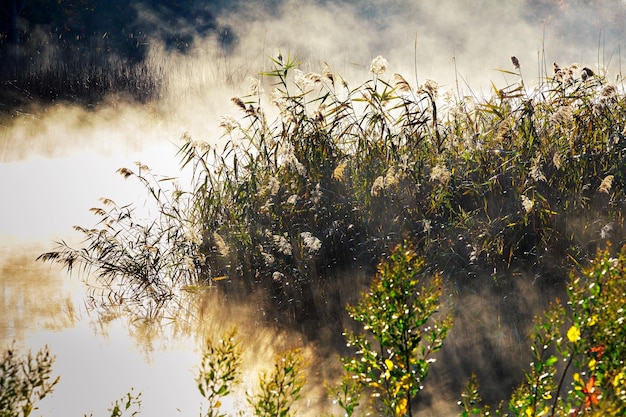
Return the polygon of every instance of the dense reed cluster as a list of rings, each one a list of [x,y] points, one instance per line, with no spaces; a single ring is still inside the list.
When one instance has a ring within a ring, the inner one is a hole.
[[[625,102],[619,88],[600,75],[590,75],[577,66],[562,68],[532,92],[525,88],[521,72],[509,72],[518,80],[494,92],[489,100],[441,94],[434,80],[414,88],[399,73],[385,79],[386,61],[379,57],[371,64],[372,78],[355,88],[325,64],[320,74],[301,72],[292,58],[273,60],[274,69],[250,81],[250,95],[232,100],[242,117],[224,116],[221,123],[227,140],[225,146],[217,146],[185,136],[179,153],[182,166],[193,169],[191,189],[169,193],[145,171],[121,170],[122,176],[135,176],[146,185],[162,213],[157,220],[146,223],[133,218],[131,209],[103,208],[94,211],[103,217],[103,229],[84,229],[87,247],[47,253],[44,258],[64,261],[69,267],[77,259],[106,276],[132,276],[135,295],[155,297],[150,282],[171,266],[187,264],[193,278],[180,285],[213,284],[252,291],[261,288],[268,291],[271,308],[288,321],[304,321],[319,315],[317,297],[324,296],[327,281],[339,270],[352,267],[373,268],[383,254],[402,239],[411,240],[432,271],[442,271],[451,280],[461,284],[476,276],[492,275],[496,283],[520,268],[537,276],[543,283],[562,282],[573,262],[580,264],[594,255],[598,246],[611,241],[618,247],[623,239],[623,207]],[[154,258],[165,260],[146,277],[129,271],[129,265]],[[130,263],[114,263],[110,254],[127,252]]]
[[[345,271],[359,269],[370,271],[404,241],[419,255],[421,273],[441,278],[440,285],[460,291],[480,277],[495,287],[506,285],[522,270],[540,287],[569,286],[571,303],[585,301],[577,295],[602,278],[588,271],[584,286],[566,281],[570,271],[588,264],[602,247],[620,247],[624,242],[624,155],[626,151],[626,103],[622,87],[582,66],[554,67],[554,74],[532,90],[525,86],[517,58],[513,60],[514,71],[501,71],[514,80],[485,99],[442,93],[432,79],[413,87],[401,74],[385,75],[389,64],[381,56],[372,61],[370,79],[354,87],[325,64],[318,73],[301,71],[293,58],[273,58],[273,68],[250,81],[250,94],[231,100],[240,115],[222,117],[225,145],[219,146],[184,135],[179,152],[182,167],[192,171],[190,189],[163,190],[163,182],[140,165],[138,170],[121,169],[119,174],[142,181],[159,210],[156,219],[138,219],[130,206],[120,208],[111,203],[93,211],[103,219],[96,229],[80,228],[86,244],[76,250],[61,242],[58,249],[41,255],[41,259],[62,262],[69,270],[77,263],[97,276],[96,285],[102,292],[95,302],[106,309],[126,306],[136,317],[158,322],[180,307],[189,295],[208,287],[225,294],[264,294],[258,307],[267,321],[307,329],[315,337],[316,322],[342,315],[344,306],[326,301],[337,298],[335,283]],[[568,345],[559,333],[566,324],[584,335],[590,324],[581,320],[573,303],[574,317],[563,308],[537,327],[534,370],[527,374],[528,383],[515,392],[510,408],[514,415],[565,415],[567,405],[582,397],[585,404],[574,416],[597,404],[583,375],[567,402],[550,402],[548,396],[560,397],[571,361],[582,371],[580,336],[567,333]],[[393,357],[372,356],[372,374],[362,378],[385,383],[406,395],[403,400],[385,393],[389,415],[411,415],[411,400],[421,389],[419,377],[415,386],[400,377],[396,385],[384,377],[384,368],[400,370]],[[615,320],[623,320],[623,294],[606,302],[615,307]],[[620,366],[617,362],[603,375],[621,387]],[[589,340],[589,348],[608,349],[609,341]],[[473,405],[479,396],[471,386],[466,397]],[[551,349],[556,349],[568,366],[563,370],[557,367],[558,356]],[[465,415],[489,412],[466,405]],[[364,323],[367,317],[354,308],[349,313]],[[450,323],[446,322],[436,340],[442,342]],[[392,264],[389,280],[403,275]],[[547,384],[541,399],[536,380]],[[433,312],[420,312],[424,323]],[[620,262],[613,270],[620,275]]]
[[[616,86],[598,75],[582,79],[572,66],[572,76],[551,78],[535,91],[526,91],[520,72],[515,83],[495,91],[494,97],[482,102],[472,97],[439,96],[437,84],[429,80],[415,89],[398,73],[386,82],[382,75],[387,63],[375,59],[370,80],[354,88],[325,65],[320,74],[299,72],[293,60],[275,60],[275,69],[263,75],[272,87],[268,95],[254,79],[250,95],[232,100],[242,113],[242,119],[225,117],[222,124],[228,141],[223,149],[189,138],[180,151],[184,164],[194,168],[196,188],[192,191],[204,236],[203,248],[210,248],[202,257],[210,277],[227,276],[233,282],[274,290],[274,302],[297,315],[312,314],[315,281],[323,281],[333,269],[349,266],[371,266],[400,239],[411,240],[433,271],[442,271],[458,282],[488,273],[499,279],[520,268],[538,275],[543,282],[562,281],[573,261],[580,263],[594,255],[597,247],[611,240],[618,247],[623,237],[623,205],[624,101]],[[272,104],[281,112],[274,122],[267,121]]]

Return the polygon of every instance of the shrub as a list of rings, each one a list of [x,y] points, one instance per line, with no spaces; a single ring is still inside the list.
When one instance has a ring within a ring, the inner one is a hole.
[[[230,395],[232,387],[240,381],[241,365],[241,348],[236,339],[236,330],[234,328],[224,334],[222,338],[216,343],[209,338],[206,339],[201,362],[196,379],[200,393],[207,401],[208,408],[206,414],[201,414],[202,416],[211,417],[222,417],[227,416],[219,411],[222,404],[220,398]]]
[[[30,352],[25,356],[20,357],[16,353],[14,347],[6,350],[0,362],[0,417],[27,417],[37,408],[35,404],[52,392],[60,377],[52,378],[52,366],[54,359],[46,346],[34,355]]]
[[[579,274],[571,274],[568,290],[568,301],[564,304],[555,302],[542,317],[537,317],[535,328],[531,335],[531,349],[534,359],[524,381],[513,393],[507,407],[502,405],[495,411],[495,415],[529,416],[561,416],[604,415],[617,416],[626,413],[626,326],[626,246],[615,258],[609,249],[599,251],[592,263]],[[471,379],[460,403],[463,409],[462,415],[489,415],[493,412],[487,407],[477,406],[480,401],[476,379]]]
[[[217,343],[210,338],[206,339],[201,364],[196,379],[200,393],[208,402],[207,412],[200,415],[210,417],[224,417],[230,414],[220,412],[223,398],[231,394],[235,386],[241,382],[242,365],[241,360],[241,346],[235,329],[231,329],[223,334]],[[245,397],[253,415],[261,417],[270,416],[294,416],[293,405],[300,397],[300,393],[306,381],[302,368],[303,362],[301,354],[298,350],[288,350],[277,356],[272,372],[268,373],[262,372],[259,376],[258,390],[254,393],[248,392]],[[243,411],[239,410],[239,415],[243,415]]]
[[[405,245],[398,245],[388,258],[379,264],[378,272],[372,283],[369,291],[363,295],[357,305],[348,307],[348,314],[362,326],[362,333],[346,332],[347,345],[354,350],[354,356],[341,358],[347,374],[364,388],[368,388],[379,412],[392,416],[412,416],[412,402],[423,388],[423,382],[427,376],[430,364],[434,362],[433,353],[440,349],[452,324],[451,316],[438,320],[434,318],[438,309],[442,282],[438,274],[430,279],[424,275],[424,261]]]
[[[247,399],[249,404],[252,408],[255,416],[260,417],[271,417],[275,416],[286,417],[296,416],[295,412],[293,408],[294,404],[300,397],[301,390],[305,384],[306,380],[302,370],[302,356],[298,350],[291,350],[286,352],[277,359],[271,374],[261,373],[259,380],[259,388],[256,394],[248,395]]]

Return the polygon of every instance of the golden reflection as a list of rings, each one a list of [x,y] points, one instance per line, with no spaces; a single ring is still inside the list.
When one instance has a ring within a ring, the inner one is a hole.
[[[70,286],[64,284],[61,277],[65,275],[58,270],[34,261],[35,255],[30,254],[29,248],[20,248],[21,250],[11,250],[5,249],[0,257],[0,318],[0,341],[3,346],[7,346],[14,340],[23,340],[28,332],[34,332],[38,330],[51,330],[58,331],[72,326],[80,319],[75,307]]]

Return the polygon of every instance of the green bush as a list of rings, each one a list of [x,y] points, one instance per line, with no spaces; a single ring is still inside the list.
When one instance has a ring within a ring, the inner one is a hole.
[[[222,399],[232,393],[234,388],[241,382],[242,363],[241,358],[241,343],[237,335],[236,329],[231,329],[223,334],[217,343],[210,338],[206,339],[201,363],[196,378],[201,395],[207,400],[207,412],[200,415],[210,417],[225,417],[232,414],[223,413],[219,410],[222,406]],[[300,393],[306,381],[302,368],[303,364],[302,356],[298,350],[288,350],[277,357],[271,373],[262,372],[259,376],[259,384],[257,392],[248,392],[245,397],[253,415],[261,417],[270,416],[280,416],[287,417],[295,415],[293,409],[294,404],[300,397]],[[239,415],[243,415],[244,411],[239,409]]]
[[[342,358],[343,365],[347,373],[363,387],[369,389],[379,412],[392,416],[412,416],[412,401],[422,389],[430,364],[434,362],[433,353],[440,349],[452,324],[452,317],[445,317],[439,320],[434,318],[437,312],[442,289],[442,281],[439,275],[429,278],[424,275],[424,261],[405,245],[400,245],[393,250],[390,256],[379,264],[378,271],[368,292],[362,296],[357,305],[348,307],[348,314],[362,326],[362,333],[346,332],[347,345],[354,350],[354,355]]]
[[[60,377],[52,378],[52,366],[54,359],[47,346],[34,355],[30,352],[24,356],[18,356],[14,347],[6,350],[0,362],[0,417],[27,417],[37,408],[35,404],[52,392],[54,387],[59,381]]]
[[[271,417],[275,416],[286,417],[296,416],[295,412],[293,408],[295,402],[300,398],[302,389],[305,384],[306,380],[302,370],[303,362],[303,358],[298,350],[291,350],[286,352],[277,359],[271,374],[262,373],[259,378],[259,388],[256,394],[248,395],[247,401],[252,408],[255,416],[260,417]]]
[[[201,364],[196,377],[198,388],[201,394],[207,401],[208,408],[206,413],[202,413],[201,416],[212,417],[223,417],[227,415],[220,413],[221,402],[220,398],[224,397],[230,394],[233,386],[240,382],[241,365],[241,347],[239,343],[236,339],[236,328],[224,334],[225,335],[216,343],[207,337],[204,347]]]
[[[507,406],[502,405],[495,411],[478,405],[480,401],[476,378],[471,379],[460,403],[463,409],[462,416],[478,415],[541,416],[618,416],[626,414],[626,325],[626,246],[615,257],[609,249],[599,251],[591,264],[583,269],[582,273],[572,273],[568,289],[568,299],[566,303],[555,302],[542,317],[537,317],[534,331],[531,335],[531,349],[534,359],[525,375],[525,380],[513,393]]]

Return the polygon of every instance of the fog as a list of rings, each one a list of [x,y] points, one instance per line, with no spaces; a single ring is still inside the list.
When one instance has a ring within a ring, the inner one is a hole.
[[[110,403],[133,387],[136,392],[144,392],[144,415],[156,415],[160,410],[187,415],[197,412],[200,401],[193,380],[192,368],[199,363],[199,342],[194,338],[168,337],[146,340],[131,332],[122,319],[105,325],[85,308],[82,301],[84,288],[79,277],[33,260],[60,239],[79,243],[72,224],[91,226],[97,221],[88,211],[100,197],[108,197],[122,204],[146,200],[141,188],[116,174],[115,169],[141,161],[160,174],[187,177],[179,171],[175,154],[182,135],[187,131],[194,139],[216,144],[222,142],[218,119],[220,115],[241,116],[229,98],[248,94],[246,78],[259,76],[270,89],[273,81],[259,74],[271,68],[271,56],[297,56],[303,69],[320,72],[324,61],[353,87],[368,78],[370,61],[380,54],[390,62],[386,77],[399,72],[414,86],[430,78],[455,95],[489,96],[491,81],[500,88],[518,80],[497,70],[512,70],[510,56],[518,57],[526,85],[531,88],[551,74],[553,61],[565,64],[577,62],[613,79],[620,75],[624,9],[618,1],[572,2],[542,1],[412,1],[408,0],[324,1],[285,0],[279,1],[237,2],[218,8],[217,23],[233,31],[233,44],[225,51],[218,34],[198,36],[185,54],[165,47],[158,39],[152,40],[146,64],[164,75],[161,97],[140,105],[115,94],[88,109],[71,103],[36,104],[0,121],[0,193],[4,196],[0,211],[0,286],[4,299],[0,309],[0,346],[5,347],[15,339],[20,347],[35,349],[47,343],[57,358],[54,372],[62,377],[53,397],[42,404],[42,413],[49,416],[88,413],[102,414]],[[494,400],[499,387],[515,383],[509,365],[523,359],[525,327],[551,296],[532,286],[530,277],[496,295],[480,289],[481,281],[476,283],[475,294],[449,306],[461,312],[456,327],[433,370],[433,388],[425,393],[425,415],[454,415],[457,398],[432,396],[437,389],[457,388],[464,383],[458,377],[473,368],[486,382],[487,396]],[[252,353],[246,359],[248,387],[261,364],[268,363],[276,352],[300,345],[319,374],[308,378],[320,386],[337,368],[335,355],[306,343],[298,334],[261,328],[253,305],[227,305],[210,299],[206,325],[215,335],[236,321]],[[306,394],[299,410],[317,416],[322,388]],[[352,288],[346,288],[344,302],[353,299],[367,277],[359,277]],[[141,19],[155,18],[139,13]],[[454,299],[452,290],[445,297]]]
[[[553,61],[566,64],[577,62],[590,67],[609,67],[620,69],[619,47],[624,34],[619,17],[625,14],[619,2],[572,2],[510,1],[494,2],[486,0],[468,3],[452,0],[443,0],[436,2],[386,1],[382,2],[316,2],[284,1],[275,7],[259,9],[254,2],[220,15],[220,23],[232,27],[238,35],[235,54],[244,56],[244,62],[252,63],[279,50],[291,52],[313,67],[324,61],[350,79],[365,76],[371,59],[382,54],[390,63],[390,72],[400,72],[407,80],[415,82],[416,72],[420,81],[430,78],[452,89],[457,81],[479,91],[491,80],[499,84],[503,81],[496,69],[512,70],[509,56],[516,55],[522,64],[524,76],[536,81],[546,68],[551,72]]]

